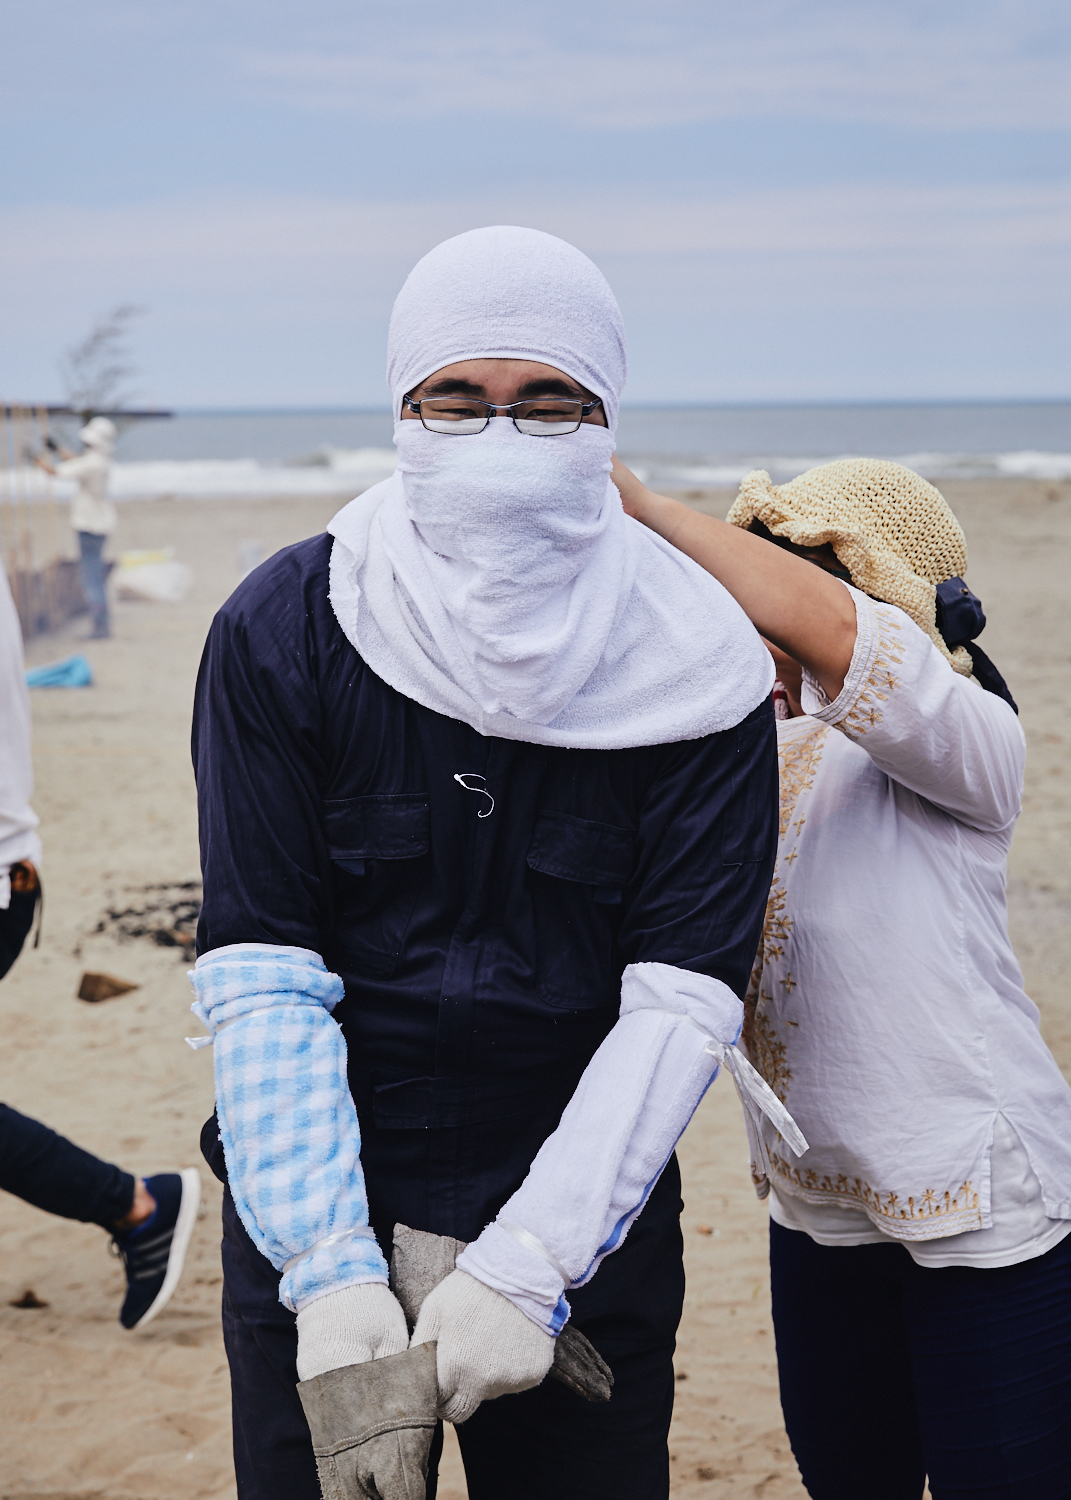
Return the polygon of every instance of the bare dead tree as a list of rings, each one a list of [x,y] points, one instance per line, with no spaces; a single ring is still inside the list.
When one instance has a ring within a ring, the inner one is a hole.
[[[105,410],[113,412],[130,403],[135,394],[126,383],[136,371],[129,354],[130,326],[133,320],[144,314],[145,309],[135,304],[120,304],[97,320],[83,339],[69,348],[59,362],[59,371],[68,404],[86,420],[96,413]]]

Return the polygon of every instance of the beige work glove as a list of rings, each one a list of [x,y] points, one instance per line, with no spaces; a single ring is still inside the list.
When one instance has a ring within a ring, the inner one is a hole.
[[[409,1345],[408,1330],[403,1310],[387,1286],[381,1283],[366,1283],[343,1288],[312,1301],[297,1313],[298,1348],[297,1369],[299,1381],[307,1381],[328,1371],[402,1353]]]
[[[402,1307],[409,1327],[414,1328],[423,1303],[433,1290],[454,1270],[457,1257],[466,1247],[463,1241],[425,1231],[418,1231],[400,1223],[395,1225],[390,1270],[390,1287]],[[585,1336],[570,1321],[555,1339],[554,1360],[548,1375],[585,1400],[599,1404],[610,1400],[614,1381],[611,1370]]]
[[[464,1422],[483,1401],[538,1386],[548,1373],[554,1360],[556,1340],[524,1315],[511,1301],[466,1273],[456,1269],[424,1299],[413,1334],[412,1346],[437,1342],[438,1413],[444,1419],[454,1423]]]

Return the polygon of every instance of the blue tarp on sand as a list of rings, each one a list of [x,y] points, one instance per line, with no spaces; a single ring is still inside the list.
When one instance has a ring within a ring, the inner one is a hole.
[[[53,688],[58,687],[69,688],[90,686],[93,682],[93,674],[89,663],[83,654],[75,654],[58,662],[26,671],[26,683],[31,688]]]

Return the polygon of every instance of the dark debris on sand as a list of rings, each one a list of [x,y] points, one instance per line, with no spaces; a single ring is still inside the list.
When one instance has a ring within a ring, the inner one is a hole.
[[[43,1309],[49,1306],[48,1302],[39,1298],[33,1290],[28,1288],[23,1293],[21,1297],[9,1300],[8,1306],[19,1309]]]
[[[145,886],[129,894],[134,898],[125,906],[114,900],[93,930],[93,934],[107,934],[122,942],[137,940],[149,940],[158,946],[175,948],[184,962],[193,962],[195,958],[196,928],[202,901],[202,888],[199,881],[185,881]]]

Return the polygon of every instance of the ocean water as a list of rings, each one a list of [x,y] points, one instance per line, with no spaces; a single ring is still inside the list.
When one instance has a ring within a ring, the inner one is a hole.
[[[778,483],[830,458],[861,455],[896,459],[935,480],[950,477],[1005,477],[1071,478],[1071,401],[1054,402],[735,406],[695,408],[624,408],[620,418],[618,451],[647,482],[674,488],[733,487],[752,468],[765,468]],[[132,425],[120,437],[110,487],[116,499],[165,496],[204,497],[356,493],[390,474],[394,466],[391,417],[387,411],[192,412]]]

